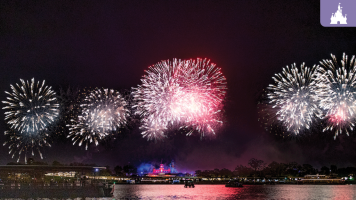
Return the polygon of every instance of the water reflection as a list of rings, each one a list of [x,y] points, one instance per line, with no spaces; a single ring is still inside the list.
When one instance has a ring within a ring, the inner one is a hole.
[[[251,185],[246,185],[242,188],[227,188],[222,185],[198,185],[194,188],[184,188],[183,185],[121,185],[114,191],[114,199],[121,199],[127,198],[136,199],[356,199],[356,191],[355,193],[356,186],[352,185],[261,185],[257,186]]]
[[[99,198],[74,198],[74,200],[101,200],[124,199],[196,199],[200,200],[209,199],[283,199],[334,199],[338,200],[345,199],[356,199],[356,185],[256,185],[246,185],[242,188],[236,188],[226,187],[223,185],[198,185],[194,188],[186,188],[182,185],[116,185],[113,197]],[[47,198],[40,198],[43,200],[50,200]]]

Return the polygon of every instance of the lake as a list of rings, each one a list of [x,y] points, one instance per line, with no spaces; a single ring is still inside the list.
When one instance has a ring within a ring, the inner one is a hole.
[[[194,188],[186,188],[182,185],[116,185],[114,195],[115,199],[356,199],[356,185],[246,185],[242,188],[236,188],[226,187],[223,185],[198,185]],[[111,198],[102,198],[105,199],[113,199]]]
[[[87,200],[92,200],[133,199],[195,199],[199,200],[222,199],[291,199],[343,199],[356,199],[356,185],[278,185],[245,185],[241,188],[236,188],[226,187],[223,185],[201,185],[197,184],[195,188],[184,188],[183,184],[175,185],[162,185],[156,184],[148,185],[133,184],[131,185],[121,184],[115,186],[114,197],[98,198],[85,198]],[[71,198],[63,198],[59,197],[55,199],[65,199],[69,200]],[[75,200],[81,200],[82,198],[75,198]],[[39,198],[48,200],[51,198]],[[11,200],[15,198],[5,198]],[[16,198],[16,200],[20,200],[22,198]]]

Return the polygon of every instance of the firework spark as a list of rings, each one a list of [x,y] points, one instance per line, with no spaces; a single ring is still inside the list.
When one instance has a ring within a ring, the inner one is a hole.
[[[269,103],[270,101],[269,94],[271,91],[267,89],[263,89],[259,95],[258,96],[258,102],[257,106],[258,112],[258,121],[260,122],[260,126],[264,128],[266,132],[268,132],[278,137],[282,137],[294,135],[295,134],[288,131],[287,131],[282,122],[277,119],[276,113],[278,112],[278,108],[275,107],[273,108],[274,105]]]
[[[94,142],[97,146],[99,143],[99,141],[105,138],[126,125],[127,119],[129,115],[129,111],[127,108],[127,104],[123,97],[117,91],[106,89],[96,89],[90,92],[82,101],[78,110],[79,114],[76,118],[71,120],[72,123],[68,125],[70,133],[67,137],[72,137],[73,144],[74,146],[77,142],[80,147],[84,143],[86,143],[86,149],[88,149],[88,144]]]
[[[334,138],[344,130],[348,136],[349,132],[353,130],[355,117],[356,105],[355,97],[356,93],[355,81],[356,77],[356,63],[353,55],[348,66],[348,57],[344,52],[341,62],[341,68],[338,64],[335,56],[331,54],[332,60],[324,60],[320,62],[322,66],[318,71],[317,85],[318,91],[318,99],[321,108],[326,112],[325,117],[327,120],[327,127],[323,131],[331,130],[335,129],[335,134]]]
[[[32,78],[31,82],[20,79],[21,84],[11,85],[12,93],[5,91],[9,96],[6,101],[1,101],[8,106],[2,108],[8,111],[5,112],[5,120],[11,130],[4,133],[10,136],[10,141],[4,143],[4,144],[11,143],[9,147],[12,150],[9,152],[19,152],[19,157],[24,150],[26,158],[26,153],[29,149],[36,148],[36,146],[44,146],[41,144],[48,144],[47,140],[49,128],[59,116],[59,104],[57,103],[56,94],[49,86],[45,86],[45,81],[36,83]],[[43,157],[39,150],[39,154]]]
[[[269,99],[269,103],[274,106],[271,108],[277,108],[277,112],[271,116],[276,116],[279,121],[287,128],[287,130],[297,134],[305,128],[309,129],[312,122],[315,116],[321,117],[321,111],[318,107],[318,104],[316,99],[315,84],[314,79],[317,72],[317,68],[315,65],[311,68],[306,67],[303,62],[299,70],[294,63],[290,69],[288,66],[284,68],[282,73],[276,74],[274,78],[275,84],[271,85],[267,88],[271,91],[268,95]]]
[[[19,162],[21,157],[21,154],[25,155],[24,156],[25,163],[27,163],[27,159],[29,154],[32,156],[36,155],[33,153],[37,152],[40,156],[41,160],[43,157],[41,150],[44,147],[51,147],[50,143],[48,142],[49,138],[49,134],[43,131],[39,133],[30,135],[28,134],[22,134],[16,131],[10,130],[9,130],[4,133],[7,138],[7,140],[3,143],[4,147],[6,145],[10,145],[8,146],[9,150],[9,154],[13,156],[11,157],[13,158],[17,155],[18,157],[17,162]]]
[[[214,132],[213,128],[215,123],[222,123],[218,118],[226,92],[226,80],[219,69],[212,63],[208,60],[203,60],[198,58],[197,60],[181,60],[173,59],[172,63],[169,60],[160,62],[152,66],[146,71],[147,75],[143,76],[142,83],[137,88],[133,88],[133,94],[135,102],[136,113],[142,117],[142,126],[139,128],[143,129],[142,136],[151,139],[158,139],[166,136],[165,131],[174,127],[183,128],[192,127],[203,135],[206,132]],[[187,135],[193,134],[191,130]]]

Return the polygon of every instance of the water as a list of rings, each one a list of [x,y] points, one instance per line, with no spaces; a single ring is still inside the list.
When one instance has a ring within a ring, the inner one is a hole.
[[[153,185],[115,185],[114,197],[98,198],[85,198],[85,200],[95,200],[130,199],[150,199],[154,200],[156,199],[160,200],[171,199],[190,199],[205,200],[216,199],[220,200],[225,199],[290,199],[317,199],[315,200],[324,199],[338,199],[343,200],[352,199],[356,199],[356,185],[246,185],[242,188],[233,188],[229,187],[227,188],[223,185],[198,185],[194,188],[184,188],[184,185],[160,185],[157,184]],[[81,200],[84,198],[75,198],[75,200]],[[49,198],[40,198],[44,200],[49,200]],[[59,200],[63,198],[55,198]],[[15,200],[22,200],[19,198]]]
[[[117,199],[203,199],[279,199],[352,199],[356,199],[356,185],[246,185],[242,188],[227,188],[223,185],[198,185],[194,188],[186,188],[182,185],[115,185],[114,198]],[[105,199],[113,199],[111,198],[102,198]]]

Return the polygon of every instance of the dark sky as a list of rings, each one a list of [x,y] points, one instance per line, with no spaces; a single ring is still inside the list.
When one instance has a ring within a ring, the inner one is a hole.
[[[138,85],[147,67],[160,61],[175,58],[187,59],[199,57],[208,58],[219,66],[226,77],[229,88],[225,108],[227,121],[216,137],[200,140],[199,136],[188,137],[179,134],[162,142],[148,142],[141,137],[137,129],[124,133],[115,140],[96,148],[86,151],[82,148],[72,146],[70,141],[56,141],[51,148],[44,149],[44,161],[50,163],[54,160],[66,163],[75,162],[96,163],[100,165],[123,165],[129,162],[136,164],[175,160],[178,169],[185,170],[224,168],[234,169],[237,164],[247,164],[247,160],[253,157],[267,161],[310,163],[318,166],[334,164],[343,165],[354,165],[356,154],[354,146],[356,132],[348,137],[343,135],[334,141],[332,133],[317,134],[306,139],[294,138],[281,140],[263,131],[258,121],[256,102],[260,91],[272,82],[272,76],[286,66],[296,62],[298,66],[304,61],[308,67],[316,64],[323,59],[330,59],[330,52],[341,58],[343,52],[354,56],[356,48],[356,28],[325,28],[320,25],[320,4],[319,0],[277,1],[273,0],[175,1],[129,1],[32,1],[0,1],[0,66],[1,70],[0,91],[11,90],[9,85],[19,82],[19,78],[40,80],[44,79],[57,90],[61,87],[101,87],[117,89],[129,89]],[[0,165],[11,161],[7,147],[0,146]],[[0,92],[0,100],[6,99],[5,93]],[[1,132],[5,129],[2,121]],[[0,138],[1,144],[4,138],[1,134]],[[0,117],[5,118],[2,111]]]

